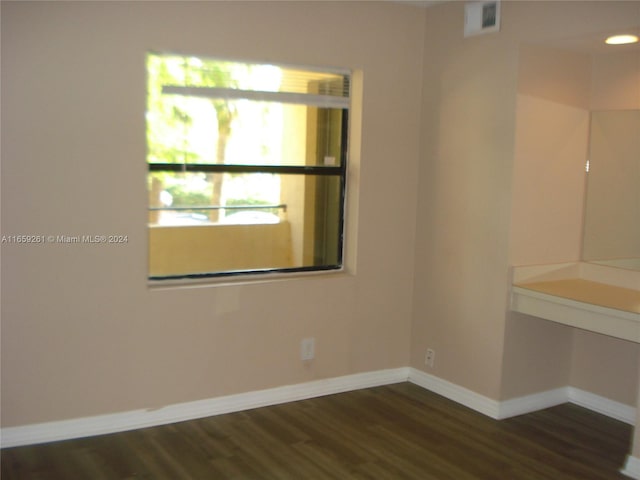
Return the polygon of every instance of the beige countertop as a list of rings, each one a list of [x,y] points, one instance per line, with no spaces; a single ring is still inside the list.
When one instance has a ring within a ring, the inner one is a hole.
[[[619,310],[635,313],[640,313],[640,291],[578,278],[541,281],[516,283],[515,286],[576,301]]]

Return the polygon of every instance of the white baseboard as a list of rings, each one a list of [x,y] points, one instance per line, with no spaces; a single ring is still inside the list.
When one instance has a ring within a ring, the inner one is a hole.
[[[143,409],[118,413],[14,427],[2,428],[0,445],[4,448],[99,435],[155,426],[262,407],[377,386],[408,381],[409,368],[398,368],[343,376],[262,390],[166,406],[158,409]]]
[[[500,406],[498,401],[489,398],[438,377],[414,368],[409,368],[409,381],[428,390],[443,396],[449,399],[497,420]]]
[[[640,480],[640,458],[629,455],[627,458],[626,463],[624,467],[621,471],[622,474],[627,476],[633,479]]]
[[[574,387],[563,387],[557,389],[508,400],[500,402],[500,418],[506,418],[531,412],[569,402],[626,423],[631,425],[635,425],[636,415],[636,408]]]
[[[507,400],[500,402],[500,408],[498,418],[503,419],[537,411],[565,403],[569,402],[568,387],[564,387],[547,391]]]
[[[460,386],[411,367],[409,371],[409,381],[495,419],[503,419],[536,411],[569,402],[629,424],[634,425],[636,417],[636,408],[615,401],[574,387],[563,387],[556,389],[507,400],[497,401]]]
[[[155,426],[312,398],[366,388],[408,381],[476,411],[495,419],[502,419],[539,410],[567,402],[572,402],[597,412],[631,424],[635,422],[635,408],[571,387],[566,387],[504,401],[498,401],[414,368],[405,367],[344,376],[208,399],[171,405],[157,409],[143,409],[119,413],[5,428],[0,431],[0,446],[4,448],[99,435]],[[630,456],[627,467],[631,472],[639,469],[636,458]]]
[[[636,408],[630,406],[577,388],[568,387],[568,401],[594,411],[621,421],[634,426],[636,422]]]

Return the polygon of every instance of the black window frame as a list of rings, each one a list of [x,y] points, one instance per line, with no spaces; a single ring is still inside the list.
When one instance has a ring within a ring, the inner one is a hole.
[[[153,281],[180,280],[192,280],[257,275],[276,273],[292,273],[315,272],[342,270],[344,266],[345,234],[345,219],[348,160],[350,92],[347,97],[349,106],[341,108],[340,155],[339,162],[335,165],[265,165],[243,164],[163,163],[147,163],[148,168],[147,175],[156,172],[181,173],[252,173],[285,174],[334,177],[339,179],[340,191],[339,199],[340,205],[339,211],[338,258],[335,264],[301,266],[297,267],[232,270],[199,273],[166,275],[148,275],[148,280]],[[345,76],[350,91],[351,74],[344,71],[340,73]],[[334,106],[324,108],[339,109]],[[148,206],[149,211],[154,209]],[[296,68],[305,69],[301,66]]]

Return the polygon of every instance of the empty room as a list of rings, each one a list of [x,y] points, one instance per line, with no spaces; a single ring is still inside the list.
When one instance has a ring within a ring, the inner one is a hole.
[[[242,1],[1,1],[1,457],[3,479],[576,479],[640,479],[640,370],[640,1]]]

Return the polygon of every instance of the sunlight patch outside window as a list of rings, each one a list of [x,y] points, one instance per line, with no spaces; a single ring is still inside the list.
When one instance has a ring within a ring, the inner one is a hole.
[[[149,211],[149,278],[168,279],[279,271],[329,270],[342,268],[350,77],[347,71],[314,69],[224,61],[186,56],[149,54],[147,58],[148,88],[147,111],[147,147]]]

